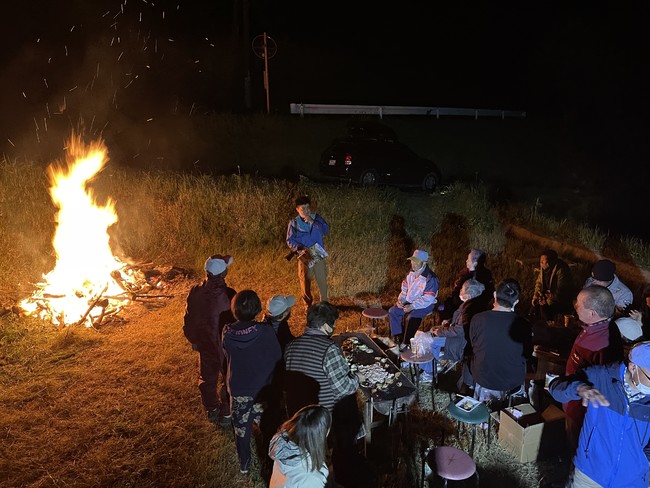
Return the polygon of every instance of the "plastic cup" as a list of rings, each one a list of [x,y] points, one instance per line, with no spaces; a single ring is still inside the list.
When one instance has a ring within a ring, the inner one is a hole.
[[[413,338],[411,339],[410,340],[410,347],[411,351],[414,356],[419,356],[419,353],[417,341]]]

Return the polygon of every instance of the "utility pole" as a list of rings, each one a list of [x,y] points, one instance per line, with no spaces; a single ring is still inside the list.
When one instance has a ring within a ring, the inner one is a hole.
[[[270,99],[269,78],[268,71],[269,67],[268,60],[276,54],[277,50],[277,46],[274,40],[264,32],[263,34],[255,37],[252,42],[252,48],[257,57],[264,59],[264,69],[263,73],[264,77],[264,87],[266,94],[266,102],[267,114],[270,114]]]
[[[267,114],[271,113],[270,112],[270,102],[268,70],[268,51],[267,36],[266,32],[263,33],[264,39],[264,64],[265,62],[264,71],[264,85],[266,93],[266,100]]]

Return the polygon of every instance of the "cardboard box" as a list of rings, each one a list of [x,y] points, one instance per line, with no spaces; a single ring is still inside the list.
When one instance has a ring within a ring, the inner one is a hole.
[[[557,442],[563,442],[564,424],[564,412],[552,404],[540,414],[531,404],[522,404],[515,407],[505,409],[500,412],[500,422],[498,435],[499,443],[519,461],[523,463],[535,461],[553,445],[558,446]],[[540,445],[544,447],[540,452]]]
[[[511,452],[516,459],[521,462],[528,462],[537,460],[538,453],[544,425],[544,418],[529,404],[523,404],[505,409],[500,412],[500,421],[498,437],[500,443],[507,451]]]

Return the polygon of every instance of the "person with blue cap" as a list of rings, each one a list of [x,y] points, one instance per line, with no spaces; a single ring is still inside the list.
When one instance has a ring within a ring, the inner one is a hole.
[[[411,269],[401,284],[401,290],[396,303],[388,310],[391,333],[400,344],[400,348],[403,350],[415,334],[423,318],[434,310],[437,300],[439,285],[439,278],[427,264],[429,257],[427,252],[417,248],[412,256],[407,259],[411,261]],[[403,331],[402,322],[405,316],[407,321],[406,331]]]
[[[550,383],[549,390],[554,399],[561,402],[580,400],[587,410],[573,462],[574,470],[567,486],[575,488],[596,487],[647,488],[649,484],[650,438],[650,342],[641,342],[631,348],[626,361],[587,367],[569,376],[558,377]]]

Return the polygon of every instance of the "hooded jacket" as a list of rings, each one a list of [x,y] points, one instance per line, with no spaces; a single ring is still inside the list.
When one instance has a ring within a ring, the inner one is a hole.
[[[230,308],[230,301],[236,292],[227,286],[222,276],[212,276],[207,278],[199,285],[194,286],[188,294],[183,329],[185,335],[189,342],[197,346],[198,351],[216,351],[221,354],[221,344],[222,330],[225,323],[234,321]]]
[[[282,355],[276,334],[270,325],[253,321],[238,321],[226,326],[223,331],[223,346],[227,362],[227,381],[229,393],[233,396],[250,396],[255,398],[263,387],[271,383],[276,366],[281,359]]]
[[[648,488],[648,478],[650,443],[650,396],[643,396],[638,400],[630,402],[625,392],[624,385],[625,364],[615,363],[605,366],[591,366],[579,371],[574,375],[557,378],[550,383],[549,390],[554,399],[561,402],[580,399],[577,390],[581,385],[591,385],[600,391],[611,404],[607,407],[601,406],[597,408],[590,405],[587,409],[574,461],[575,466],[591,479],[606,488]]]
[[[310,471],[308,467],[309,453],[303,453],[297,445],[286,437],[286,433],[282,431],[275,435],[270,444],[269,453],[269,457],[274,460],[273,470],[270,482],[269,488],[321,488],[325,486],[329,472],[327,467],[324,463],[318,470]]]

